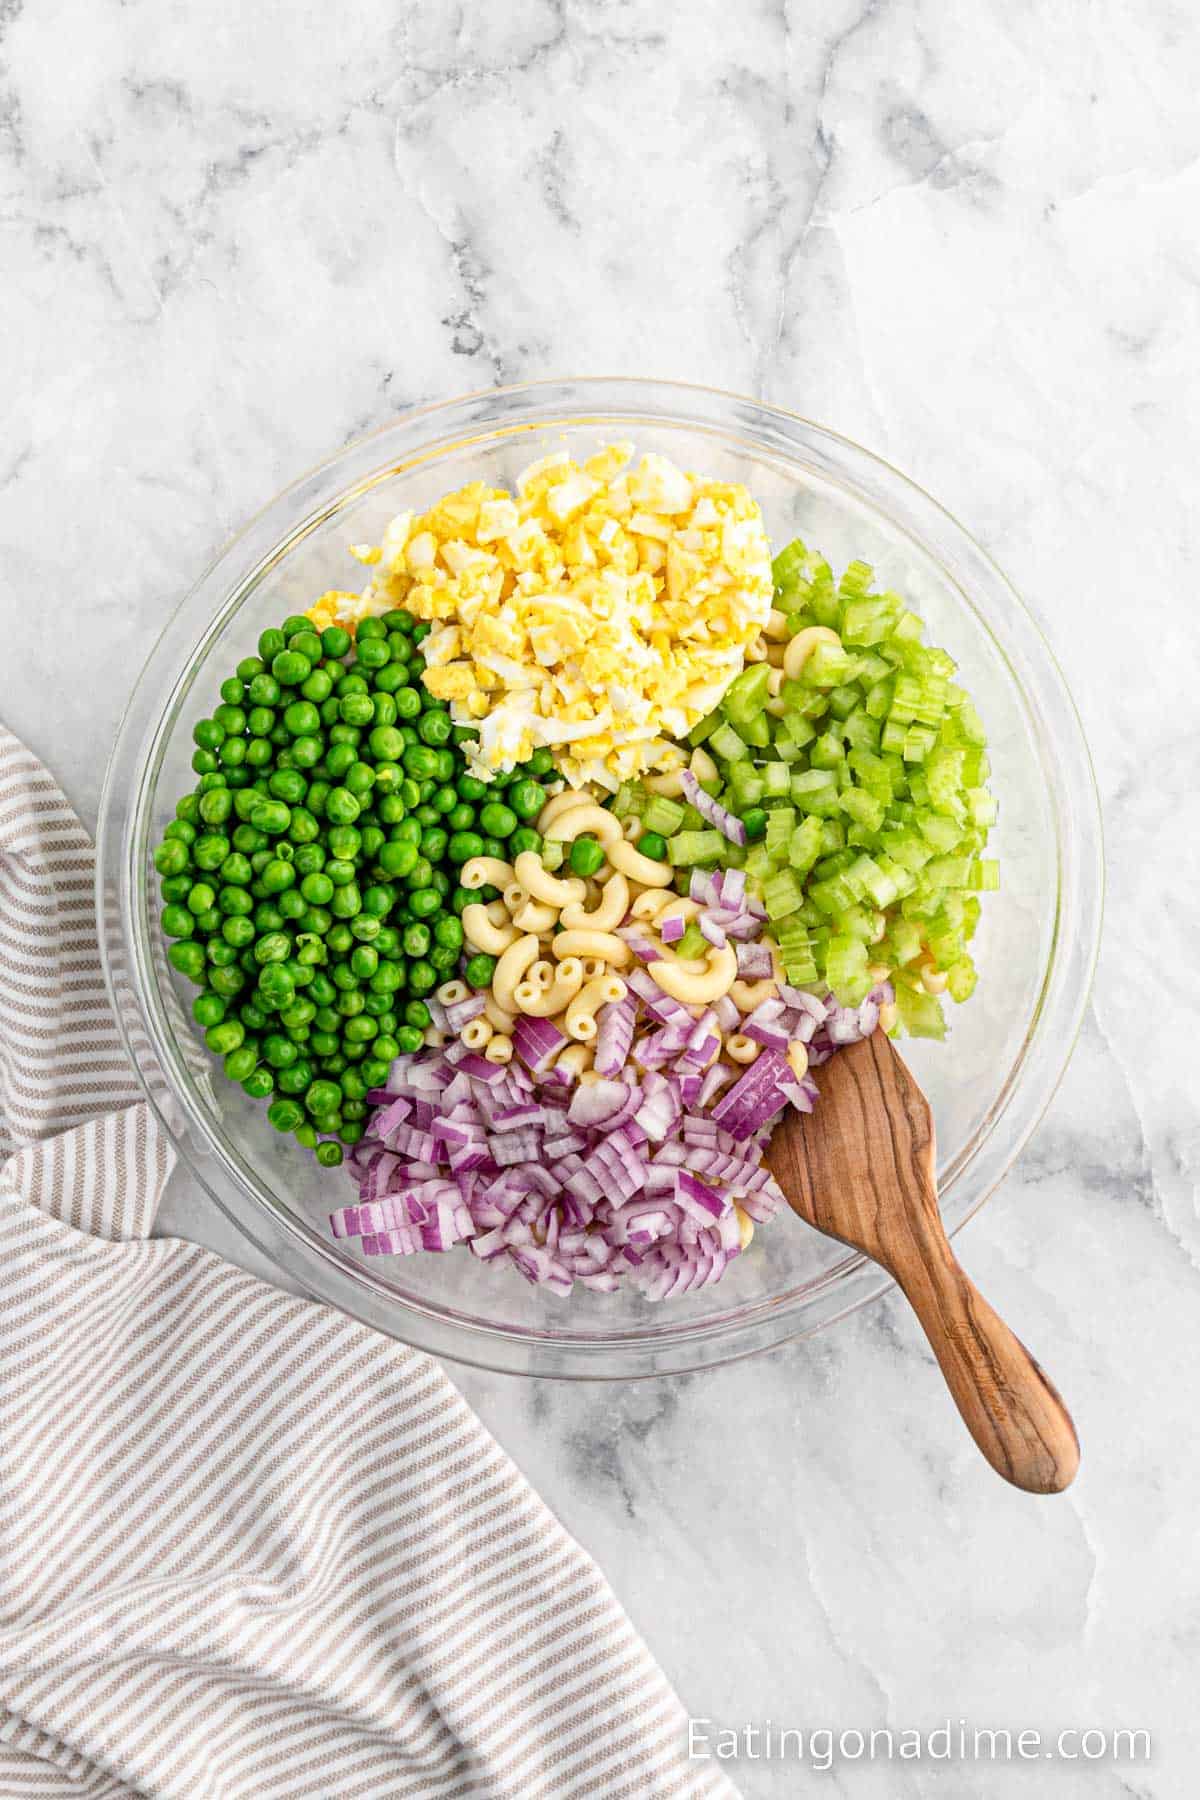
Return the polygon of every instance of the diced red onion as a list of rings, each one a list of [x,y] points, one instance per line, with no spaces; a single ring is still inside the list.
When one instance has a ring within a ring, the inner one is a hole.
[[[681,785],[684,796],[703,818],[731,842],[744,847],[747,842],[746,827],[737,816],[706,793],[691,770],[684,770],[681,775]]]

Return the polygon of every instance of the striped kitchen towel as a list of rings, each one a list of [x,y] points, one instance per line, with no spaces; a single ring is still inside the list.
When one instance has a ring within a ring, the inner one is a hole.
[[[125,1062],[100,975],[94,922],[91,843],[52,779],[29,751],[0,727],[0,1622],[0,1795],[59,1800],[144,1795],[200,1800],[602,1796],[606,1800],[733,1794],[713,1765],[689,1763],[684,1710],[597,1569],[550,1514],[433,1361],[325,1307],[278,1291],[198,1246],[149,1236],[172,1155]]]

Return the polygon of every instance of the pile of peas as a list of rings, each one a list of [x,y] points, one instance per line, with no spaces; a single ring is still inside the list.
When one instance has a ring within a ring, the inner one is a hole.
[[[196,788],[180,800],[156,853],[170,964],[202,988],[191,1011],[228,1077],[268,1104],[268,1118],[332,1168],[363,1134],[370,1090],[384,1084],[393,1058],[418,1051],[432,1019],[424,997],[463,966],[462,907],[496,890],[465,890],[457,871],[473,855],[512,856],[542,844],[534,827],[554,765],[546,750],[489,784],[470,774],[461,745],[475,734],[453,726],[446,705],[423,687],[420,643],[431,628],[398,609],[358,624],[356,643],[340,626],[319,631],[300,614],[261,634],[257,649],[220,688],[221,704],[194,727]],[[463,971],[476,987],[489,984],[495,963],[476,955]]]

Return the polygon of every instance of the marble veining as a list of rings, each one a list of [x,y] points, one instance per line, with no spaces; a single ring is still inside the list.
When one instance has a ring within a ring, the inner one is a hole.
[[[735,1772],[747,1796],[784,1796],[821,1781],[836,1795],[1167,1799],[1195,1792],[1200,1579],[1195,1530],[1200,1252],[1195,898],[1200,877],[1200,743],[1196,729],[1200,355],[1200,14],[1175,0],[759,0],[666,7],[643,0],[513,0],[504,6],[353,0],[339,8],[10,0],[0,6],[0,206],[5,282],[0,513],[4,639],[0,712],[52,765],[91,822],[106,750],[149,638],[235,526],[318,456],[415,402],[504,381],[571,372],[658,374],[756,392],[834,425],[907,469],[976,532],[1038,612],[1078,697],[1095,755],[1109,845],[1108,925],[1094,1003],[1068,1076],[1019,1166],[960,1242],[969,1270],[1050,1366],[1076,1412],[1086,1460],[1070,1495],[1042,1505],[1004,1489],[967,1444],[907,1314],[890,1298],[813,1340],[717,1373],[623,1389],[539,1386],[460,1371],[463,1390],[609,1575],[695,1713],[720,1722],[834,1726],[1146,1727],[1156,1739],[1150,1765],[847,1762],[807,1779],[790,1763],[745,1759]],[[170,1202],[174,1227],[252,1260],[182,1182]]]

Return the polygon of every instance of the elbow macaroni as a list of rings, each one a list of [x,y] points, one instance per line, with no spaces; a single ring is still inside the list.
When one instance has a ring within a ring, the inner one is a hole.
[[[709,1004],[729,992],[736,978],[737,968],[736,951],[728,944],[722,948],[709,950],[703,969],[689,968],[679,961],[659,961],[647,965],[648,973],[663,992],[685,1004]]]
[[[461,921],[466,938],[476,950],[489,955],[500,956],[519,940],[520,933],[513,924],[508,923],[501,927],[493,923],[486,908],[480,902],[464,906],[461,916]]]
[[[567,1036],[578,1042],[589,1042],[596,1037],[598,1030],[595,1014],[601,1005],[622,1000],[627,992],[626,984],[617,977],[605,975],[595,978],[582,987],[566,1009],[564,1028]]]
[[[516,873],[518,881],[530,896],[549,905],[559,908],[569,904],[582,902],[586,895],[585,883],[577,878],[559,879],[545,869],[536,851],[528,850],[519,854],[516,860]]]
[[[492,990],[499,1005],[506,1010],[516,1012],[515,990],[539,955],[540,946],[537,937],[531,934],[520,938],[509,946],[499,958],[492,978]]]
[[[570,903],[562,908],[560,922],[564,928],[611,932],[622,922],[629,908],[629,891],[626,877],[618,871],[613,873],[601,889],[598,901],[590,911],[582,903]]]
[[[784,652],[783,671],[786,678],[790,680],[798,679],[807,657],[822,643],[829,643],[841,647],[841,640],[837,632],[826,626],[811,626],[803,629],[790,639]]]

